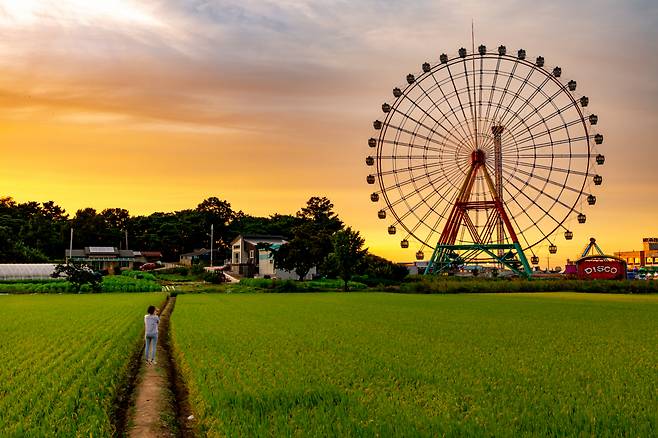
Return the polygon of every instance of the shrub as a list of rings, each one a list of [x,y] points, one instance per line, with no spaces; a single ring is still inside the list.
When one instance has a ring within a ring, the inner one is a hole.
[[[190,273],[193,275],[200,275],[204,274],[205,270],[205,268],[203,264],[197,263],[198,264],[193,264],[191,268],[190,269]]]
[[[121,275],[124,276],[136,279],[141,279],[146,280],[153,281],[157,280],[154,274],[135,270],[125,270],[127,271],[123,271]]]
[[[227,281],[226,277],[223,272],[219,271],[208,271],[203,274],[203,280],[210,283],[215,284],[219,284],[223,283]]]
[[[164,269],[161,269],[156,272],[159,274],[174,274],[178,275],[187,276],[189,273],[189,268],[185,266],[176,266],[176,267]]]
[[[521,292],[545,292],[568,291],[591,293],[658,293],[658,281],[642,281],[626,280],[622,281],[602,280],[538,279],[529,280],[525,279],[507,279],[495,278],[491,279],[471,278],[463,278],[432,276],[410,277],[408,281],[400,285],[399,291],[403,293],[488,293]]]

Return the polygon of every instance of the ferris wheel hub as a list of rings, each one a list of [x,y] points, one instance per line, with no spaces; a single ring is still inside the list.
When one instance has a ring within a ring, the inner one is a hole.
[[[475,164],[484,165],[486,161],[486,155],[484,150],[480,149],[475,149],[471,154],[471,164]]]

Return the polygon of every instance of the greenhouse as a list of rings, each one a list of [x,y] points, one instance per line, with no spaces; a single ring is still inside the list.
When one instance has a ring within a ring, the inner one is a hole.
[[[55,269],[55,264],[0,264],[0,281],[7,280],[22,280],[45,279],[50,279]]]

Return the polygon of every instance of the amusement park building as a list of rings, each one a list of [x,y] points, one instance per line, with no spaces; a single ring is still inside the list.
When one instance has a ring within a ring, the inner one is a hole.
[[[625,251],[615,252],[614,255],[625,260],[629,268],[638,268],[648,266],[652,267],[654,266],[658,267],[658,238],[652,237],[654,238],[643,238],[643,249],[638,251]]]

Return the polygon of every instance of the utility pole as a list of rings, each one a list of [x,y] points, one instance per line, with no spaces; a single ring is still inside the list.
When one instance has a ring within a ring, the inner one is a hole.
[[[210,234],[211,238],[210,245],[210,267],[213,267],[213,257],[214,237],[214,224],[211,224],[211,230]]]
[[[70,233],[70,240],[69,251],[69,255],[67,259],[66,257],[66,264],[70,263],[69,262],[69,260],[72,256],[73,242],[73,229],[71,226]]]

